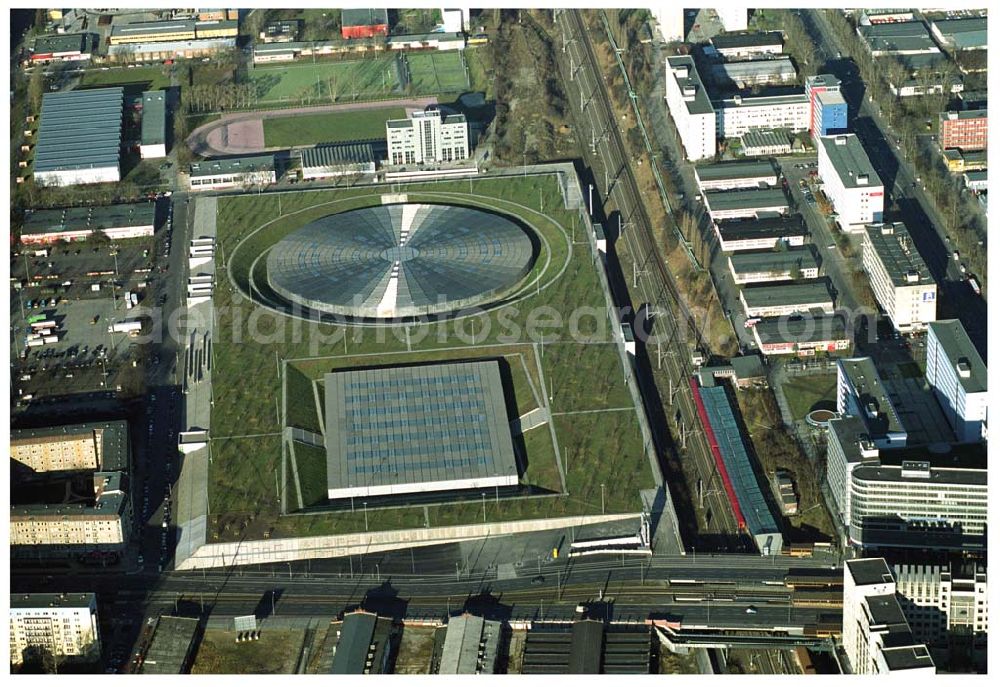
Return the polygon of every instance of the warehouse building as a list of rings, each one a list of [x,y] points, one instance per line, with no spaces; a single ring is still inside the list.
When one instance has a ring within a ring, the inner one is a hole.
[[[728,264],[735,283],[740,284],[805,279],[816,279],[819,275],[819,263],[814,251],[807,246],[777,251],[751,251],[735,253],[729,256]]]
[[[465,160],[470,156],[469,129],[465,116],[461,114],[446,115],[436,110],[426,110],[413,113],[409,119],[386,120],[386,136],[388,148],[388,162],[392,165],[432,164]]]
[[[553,624],[533,623],[526,636],[521,674],[534,675],[603,674],[650,674],[652,652],[651,635],[647,627],[611,625],[606,626],[602,621],[593,619],[580,619],[568,624]]]
[[[827,278],[819,278],[807,281],[770,283],[766,284],[754,284],[743,287],[740,292],[740,299],[748,318],[765,317],[779,317],[799,313],[810,313],[816,311],[832,314],[834,309],[834,299],[830,292]]]
[[[860,141],[855,134],[820,137],[818,149],[818,173],[823,182],[823,191],[829,199],[837,215],[836,221],[844,232],[862,233],[867,225],[882,222],[884,202],[884,186],[868,157]]]
[[[790,59],[786,57],[780,58],[734,62],[725,62],[713,65],[711,69],[711,76],[718,84],[743,89],[761,85],[783,85],[795,82],[797,73]]]
[[[788,355],[811,356],[817,353],[833,353],[849,350],[851,345],[850,333],[841,315],[807,315],[791,319],[781,318],[767,318],[752,326],[754,339],[762,355]]]
[[[937,285],[904,224],[897,222],[885,224],[871,225],[865,228],[862,241],[862,264],[874,294],[879,304],[891,321],[896,330],[908,333],[926,330],[928,324],[937,318]]]
[[[10,665],[18,666],[29,660],[40,659],[43,651],[60,660],[98,660],[101,654],[101,647],[95,594],[90,593],[32,594],[10,594],[9,620],[10,654]]]
[[[185,41],[159,41],[122,44],[110,46],[108,52],[108,59],[112,61],[137,62],[160,62],[170,59],[189,59],[210,57],[218,53],[236,49],[236,38],[215,38]]]
[[[689,56],[667,57],[665,83],[665,97],[668,109],[679,135],[688,160],[693,161],[714,157],[716,150],[716,115],[703,84],[697,72],[693,59]]]
[[[893,576],[884,558],[846,560],[844,567],[844,583],[842,641],[851,671],[854,675],[901,674],[905,677],[936,674],[935,665],[926,646],[915,640],[901,608]]]
[[[933,321],[928,328],[926,351],[926,382],[932,389],[959,441],[970,442],[985,440],[987,433],[988,396],[987,389],[987,368],[960,321],[956,319]]]
[[[809,132],[815,138],[841,132],[847,129],[847,105],[841,93],[840,80],[829,74],[821,74],[806,78],[805,84],[805,92],[810,102]]]
[[[203,190],[216,190],[257,187],[276,183],[277,178],[274,154],[228,158],[210,159],[190,164],[189,184],[192,191]]]
[[[325,374],[327,445],[327,489],[329,499],[336,499],[517,486],[518,475],[498,362],[492,361],[354,370]]]
[[[781,55],[783,51],[783,37],[780,31],[759,33],[729,33],[715,36],[710,40],[710,45],[706,47],[706,54],[717,55],[727,60],[735,60],[772,55]]]
[[[939,141],[942,148],[957,148],[964,151],[981,150],[987,148],[988,138],[988,111],[984,109],[942,112],[939,116]]]
[[[936,53],[940,52],[937,46],[931,38],[925,25],[920,21],[875,24],[864,26],[858,26],[857,31],[859,35],[866,44],[873,57],[889,55],[908,55],[926,53]]]
[[[782,245],[790,247],[802,246],[808,242],[809,232],[801,215],[794,214],[784,216],[722,221],[714,223],[716,233],[723,251],[727,252],[753,250],[770,250]]]
[[[338,635],[338,639],[334,652],[331,673],[336,674],[360,675],[365,674],[386,674],[390,672],[393,650],[399,634],[399,629],[392,619],[362,610],[345,613]]]
[[[166,157],[166,141],[167,133],[165,91],[148,91],[143,94],[140,153],[142,159],[152,159]]]
[[[56,61],[83,61],[91,59],[94,50],[98,43],[99,37],[92,33],[71,33],[39,36],[30,50],[30,60],[34,63],[46,63]]]
[[[503,626],[500,621],[490,620],[464,612],[461,616],[449,618],[437,673],[450,675],[463,674],[494,674],[498,672],[498,660],[503,634]]]
[[[942,48],[952,51],[987,49],[987,16],[966,18],[937,20],[930,22],[931,33]]]
[[[301,160],[303,180],[313,180],[352,175],[374,174],[376,169],[374,153],[371,145],[367,143],[348,143],[350,144],[319,145],[298,151]]]
[[[764,186],[776,186],[778,179],[778,173],[772,163],[766,160],[746,160],[744,161],[728,162],[706,165],[701,165],[694,168],[696,180],[701,191],[708,191],[758,188]]]
[[[386,41],[386,47],[390,50],[432,50],[443,51],[464,49],[466,45],[465,34],[460,32],[445,33],[440,31],[424,34],[392,35]]]
[[[713,103],[717,116],[716,133],[721,138],[738,138],[749,131],[758,129],[763,130],[784,129],[794,132],[808,130],[810,125],[810,102],[808,96],[804,93],[800,94],[773,96],[756,96],[746,97],[738,95],[731,98]]]
[[[341,9],[341,35],[343,39],[356,39],[370,38],[374,36],[387,36],[389,31],[387,9],[382,8],[378,9]]]
[[[739,526],[750,534],[762,556],[769,556],[781,551],[783,541],[780,528],[774,518],[770,505],[764,495],[757,477],[754,457],[749,442],[742,429],[738,408],[724,385],[700,386],[696,379],[692,379],[691,384],[700,421],[703,427],[727,496]]]
[[[199,623],[197,618],[166,616],[160,616],[156,621],[153,633],[139,671],[140,674],[183,674],[189,672],[194,657],[195,641]]]
[[[740,189],[725,191],[718,191],[703,194],[706,209],[713,220],[719,220],[749,218],[757,218],[767,214],[785,214],[789,209],[788,200],[782,188],[767,188],[765,189]]]
[[[215,20],[207,21],[185,20],[169,20],[171,21],[144,22],[114,25],[108,40],[109,46],[119,46],[129,44],[182,42],[206,39],[236,38],[238,34],[238,22],[233,20]]]
[[[740,136],[740,142],[743,154],[749,157],[779,156],[790,154],[792,150],[789,134],[784,131],[762,130],[754,129],[748,131]]]
[[[41,186],[66,186],[78,184],[111,183],[120,181],[120,160],[124,90],[119,87],[52,93],[43,95],[37,143],[34,152],[34,174],[36,183]]]
[[[907,445],[907,431],[902,422],[891,395],[882,380],[872,358],[867,357],[841,359],[837,361],[837,411],[843,416],[850,415],[861,419],[866,428],[865,433],[878,449],[897,448]]]
[[[20,236],[21,243],[27,245],[50,244],[62,241],[82,241],[88,239],[95,231],[99,231],[112,240],[119,240],[152,236],[155,228],[155,202],[146,203],[33,210],[26,211]]]

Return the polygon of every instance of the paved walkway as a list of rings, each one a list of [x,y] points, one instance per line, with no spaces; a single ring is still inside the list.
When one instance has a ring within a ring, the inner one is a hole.
[[[245,155],[287,149],[282,147],[264,147],[263,124],[264,119],[395,107],[403,107],[408,115],[414,111],[421,110],[438,102],[436,97],[426,97],[378,101],[357,102],[273,110],[262,110],[227,114],[194,130],[188,137],[186,142],[194,154],[207,157],[229,155]]]

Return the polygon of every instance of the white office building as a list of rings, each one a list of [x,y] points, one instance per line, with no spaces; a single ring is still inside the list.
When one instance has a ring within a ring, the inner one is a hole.
[[[740,6],[732,6],[716,9],[716,12],[724,28],[727,32],[744,31],[748,28],[748,21],[749,11],[746,5]]]
[[[649,9],[650,13],[657,25],[664,42],[678,42],[684,40],[684,10],[682,6],[674,4],[660,3]]]
[[[988,593],[986,565],[973,561],[957,561],[949,565],[923,564],[897,564],[893,566],[902,607],[916,639],[932,646],[947,646],[950,633],[971,636],[974,646],[985,646],[988,629]]]
[[[959,440],[970,442],[986,439],[988,399],[987,394],[987,368],[960,321],[956,319],[933,321],[928,328],[926,352],[926,378]]]
[[[936,669],[926,645],[915,640],[901,607],[892,573],[883,558],[846,560],[844,567],[844,583],[842,640],[851,673],[862,675],[884,674],[905,672],[906,676],[915,675],[933,675]]]
[[[467,159],[470,154],[468,124],[464,115],[459,114],[443,116],[438,110],[427,110],[413,113],[409,119],[391,120],[386,121],[386,135],[388,147],[388,162],[392,165],[417,165],[453,162]]]
[[[791,95],[777,96],[745,97],[737,95],[732,98],[716,102],[714,106],[717,113],[716,134],[723,138],[737,138],[750,131],[759,130],[785,129],[793,132],[808,130],[810,121],[810,100],[804,93]]]
[[[818,156],[818,173],[823,183],[823,191],[829,199],[837,215],[836,220],[843,231],[861,233],[867,225],[882,222],[884,203],[884,187],[857,136],[852,134],[819,137]]]
[[[842,358],[837,361],[837,411],[842,415],[850,415],[860,418],[864,422],[868,434],[879,448],[904,447],[907,441],[907,432],[896,409],[889,392],[882,380],[872,358],[868,357]]]
[[[42,650],[46,651],[57,660],[90,659],[100,657],[100,644],[96,604],[96,596],[92,593],[43,594],[11,594],[9,615],[10,661],[11,665],[20,665],[25,659]]]
[[[891,321],[896,330],[906,333],[926,330],[929,323],[936,319],[937,309],[937,285],[904,224],[898,223],[871,225],[865,228],[862,245],[863,253],[862,263],[877,301]]]
[[[767,160],[742,160],[706,165],[699,165],[694,168],[695,177],[699,187],[702,191],[708,191],[758,188],[776,186],[778,181],[778,173],[772,163]]]
[[[668,109],[679,135],[688,160],[694,161],[714,157],[716,150],[716,115],[703,84],[697,72],[693,59],[689,56],[669,57],[666,62],[665,97]]]

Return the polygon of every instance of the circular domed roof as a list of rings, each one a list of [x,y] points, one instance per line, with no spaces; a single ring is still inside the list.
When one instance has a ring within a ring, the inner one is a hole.
[[[534,254],[532,242],[527,233],[513,221],[489,212],[452,205],[395,204],[360,209],[326,216],[295,230],[271,248],[267,258],[268,283],[273,291],[292,304],[331,314],[365,318],[390,318],[437,314],[485,303],[509,293],[530,270]]]

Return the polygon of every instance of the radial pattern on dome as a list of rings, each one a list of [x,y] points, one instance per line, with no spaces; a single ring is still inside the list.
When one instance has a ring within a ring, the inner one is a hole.
[[[355,210],[323,217],[292,232],[272,247],[267,257],[268,282],[272,290],[292,304],[332,314],[364,318],[387,318],[439,314],[486,303],[510,293],[530,270],[534,254],[531,238],[518,224],[499,215],[465,207],[443,205],[395,204]]]

